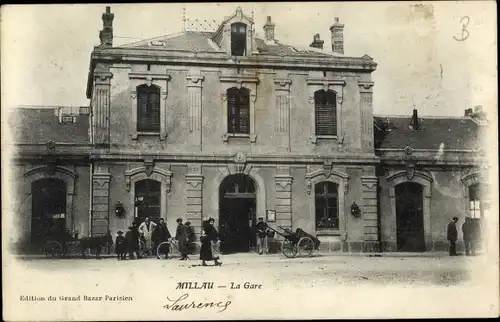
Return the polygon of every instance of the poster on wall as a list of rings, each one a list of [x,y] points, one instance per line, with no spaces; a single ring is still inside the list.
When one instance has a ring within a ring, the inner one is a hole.
[[[275,222],[276,220],[276,211],[274,210],[267,210],[267,222]]]

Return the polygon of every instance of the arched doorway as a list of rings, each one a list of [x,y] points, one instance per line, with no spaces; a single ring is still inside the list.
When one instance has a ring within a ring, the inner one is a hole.
[[[251,229],[256,223],[256,199],[255,184],[252,178],[244,174],[234,174],[225,178],[221,184],[219,190],[219,228],[222,240],[221,245],[221,252],[227,253],[236,252],[245,252],[250,250],[250,248],[254,247],[256,242]]]
[[[149,179],[143,179],[135,183],[135,201],[136,211],[135,216],[138,223],[142,223],[147,216],[153,221],[157,223],[161,215],[161,182],[155,180]]]
[[[425,237],[423,211],[423,186],[417,183],[410,182],[406,182],[397,185],[395,188],[396,204],[397,245],[398,251],[417,252],[421,252],[425,251]]]
[[[31,236],[30,240],[33,245],[42,245],[47,238],[49,238],[49,233],[62,233],[66,228],[66,193],[67,188],[64,180],[52,178],[45,178],[34,181],[31,185],[32,205],[31,232]]]

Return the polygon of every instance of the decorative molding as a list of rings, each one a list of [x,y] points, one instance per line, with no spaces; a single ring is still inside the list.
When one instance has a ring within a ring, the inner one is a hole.
[[[408,171],[398,171],[386,177],[387,183],[391,186],[390,197],[393,198],[395,197],[395,191],[394,187],[400,183],[409,182],[415,182],[420,184],[427,188],[424,189],[425,196],[429,198],[431,197],[431,186],[434,180],[433,180],[432,176],[422,171],[412,170],[411,172],[412,174],[411,179],[408,179]]]
[[[43,166],[36,167],[27,171],[22,175],[25,177],[29,177],[39,173],[44,173],[48,174],[48,172],[52,172],[51,176],[58,172],[65,176],[67,176],[73,179],[73,180],[77,178],[78,174],[75,172],[67,168],[61,166],[57,166],[53,161],[49,161],[47,165]],[[48,171],[48,167],[52,167],[52,169]]]
[[[361,180],[362,182],[362,186],[368,188],[366,189],[371,190],[377,187],[378,183],[378,177],[366,176],[362,176]]]
[[[95,85],[110,85],[110,81],[113,76],[114,75],[110,72],[96,72],[98,71],[94,72],[94,81]]]
[[[151,179],[159,181],[165,184],[165,189],[168,194],[171,190],[171,182],[172,172],[169,170],[164,170],[160,168],[154,167],[154,162],[151,160],[145,160],[144,162],[145,166],[136,168],[129,170],[125,171],[125,177],[126,191],[130,193],[132,183],[144,179]],[[147,172],[151,172],[148,176]],[[149,166],[150,170],[147,169]]]
[[[277,78],[273,80],[276,86],[276,91],[290,91],[292,80],[287,78]]]
[[[360,93],[372,93],[372,89],[374,85],[374,82],[372,81],[362,81],[358,80],[358,84],[360,89]]]
[[[56,145],[55,141],[51,140],[49,140],[48,142],[47,140],[46,147],[48,151],[54,151],[56,146]]]
[[[205,77],[202,75],[187,75],[186,78],[188,82],[188,87],[197,87],[201,88],[203,86],[203,82]]]
[[[144,162],[145,173],[147,177],[150,177],[153,172],[155,163],[153,159],[145,159]]]
[[[256,74],[248,75],[243,74],[239,75],[224,75],[221,73],[219,73],[219,81],[222,83],[231,83],[236,84],[241,87],[244,84],[258,84],[260,80],[259,79]]]
[[[483,174],[477,171],[472,170],[475,171],[464,175],[461,179],[461,180],[463,187],[463,197],[467,199],[469,198],[469,188],[471,185],[484,183],[488,181],[484,179],[484,178]]]
[[[350,177],[348,174],[338,171],[334,169],[330,169],[327,174],[324,168],[310,172],[305,175],[306,181],[306,193],[311,195],[312,187],[312,181],[321,181],[317,178],[327,181],[332,181],[338,184],[342,184],[342,187],[348,188],[347,183]],[[347,189],[341,189],[344,190],[344,194],[347,194]]]

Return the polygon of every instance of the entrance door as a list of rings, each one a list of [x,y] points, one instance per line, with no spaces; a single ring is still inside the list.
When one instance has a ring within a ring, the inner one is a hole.
[[[48,178],[38,180],[32,183],[31,189],[32,199],[31,241],[32,245],[42,245],[44,241],[55,236],[48,236],[51,234],[62,234],[66,228],[66,183],[59,179]]]
[[[142,223],[147,216],[150,220],[158,223],[161,213],[161,182],[155,180],[149,179],[145,179],[139,181],[135,183],[135,197],[137,210],[136,211],[136,219],[138,223]]]
[[[423,188],[420,184],[414,183],[403,183],[396,186],[395,190],[396,196],[397,245],[398,251],[419,252],[425,251],[425,242],[423,218]]]
[[[252,228],[256,223],[256,203],[255,186],[253,181],[249,176],[242,174],[235,174],[227,177],[221,184],[219,194],[219,207],[220,211],[219,216],[219,230],[221,237],[221,252],[227,253],[238,252],[246,252],[255,246],[255,240]]]

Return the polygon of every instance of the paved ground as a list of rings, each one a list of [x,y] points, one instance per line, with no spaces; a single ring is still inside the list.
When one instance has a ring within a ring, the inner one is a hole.
[[[470,279],[471,273],[479,276],[490,263],[484,256],[468,257],[450,257],[443,253],[406,254],[386,253],[371,257],[366,254],[319,254],[315,257],[287,259],[280,255],[259,255],[246,253],[222,256],[223,267],[202,267],[196,255],[190,261],[146,259],[119,261],[115,258],[93,259],[44,259],[29,257],[3,262],[11,270],[6,279],[9,293],[19,307],[18,312],[23,320],[64,319],[105,320],[164,319],[170,320],[183,319],[276,318],[409,317],[479,316],[495,314],[499,304],[492,304],[495,294],[485,287],[484,279],[480,285]],[[81,300],[75,302],[47,301],[36,303],[19,301],[20,295],[50,296],[81,296]],[[186,309],[181,312],[171,308],[182,295],[188,297],[177,302],[182,304],[215,302],[231,304],[226,308]],[[132,301],[83,301],[83,296],[129,296]],[[213,283],[213,289],[177,289],[182,282]]]
[[[265,255],[260,256],[252,253],[223,255],[223,267],[201,267],[197,255],[192,255],[189,261],[179,261],[178,259],[162,260],[151,258],[136,260],[119,261],[112,257],[108,257],[100,260],[75,258],[69,259],[47,259],[35,256],[23,257],[22,261],[31,269],[48,270],[52,272],[74,270],[91,270],[114,271],[142,269],[149,272],[159,269],[167,268],[176,278],[185,277],[198,273],[218,272],[239,277],[243,275],[261,274],[265,273],[267,277],[276,281],[278,286],[288,286],[291,282],[294,287],[312,287],[316,285],[364,283],[386,284],[391,283],[449,285],[457,284],[468,280],[471,267],[479,265],[482,256],[470,257],[459,256],[450,258],[446,253],[411,253],[357,254],[353,255],[335,254],[319,254],[313,257],[305,258],[296,257],[292,259],[284,258],[281,254]]]

